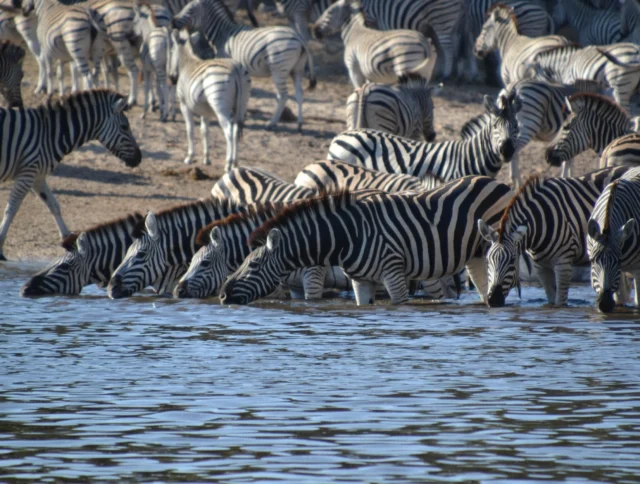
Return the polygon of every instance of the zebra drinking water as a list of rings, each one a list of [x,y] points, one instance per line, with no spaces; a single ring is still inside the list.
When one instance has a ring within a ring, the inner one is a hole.
[[[8,104],[10,108],[23,106],[21,88],[21,84],[24,74],[22,66],[25,53],[24,49],[10,42],[4,41],[0,41],[0,91]]]
[[[0,159],[0,181],[15,180],[0,228],[0,260],[5,260],[2,250],[9,228],[27,192],[31,189],[45,203],[55,219],[62,239],[69,235],[69,231],[62,218],[60,208],[46,181],[47,176],[64,156],[89,141],[97,139],[112,153],[131,167],[138,166],[141,160],[141,152],[131,131],[125,112],[126,102],[120,94],[104,90],[95,90],[75,94],[64,98],[58,102],[45,104],[35,108],[21,109],[0,109],[0,123],[3,133],[12,133],[2,138],[2,155]]]
[[[318,39],[339,31],[345,46],[344,61],[349,73],[350,80],[356,89],[360,87],[367,81],[391,84],[404,75],[411,74],[419,75],[428,82],[431,78],[437,57],[435,45],[435,33],[430,37],[425,37],[421,33],[408,29],[401,30],[381,31],[367,27],[365,23],[365,17],[359,0],[339,0],[326,10],[313,26],[314,35]]]
[[[621,285],[624,272],[631,272],[635,281],[635,305],[640,307],[640,225],[638,220],[640,216],[640,168],[634,168],[627,171],[624,176],[608,185],[597,200],[588,224],[587,250],[591,264],[591,284],[597,295],[597,308],[603,312],[612,312],[615,306],[614,294]]]
[[[487,303],[492,307],[503,306],[511,289],[517,286],[519,294],[519,258],[525,251],[530,257],[537,276],[542,284],[550,304],[566,305],[573,266],[587,264],[586,238],[587,222],[598,197],[607,184],[623,175],[627,170],[626,166],[597,171],[577,178],[555,178],[543,180],[534,174],[523,184],[506,209],[496,230],[481,221],[477,221],[480,234],[491,245],[487,253],[489,290]]]
[[[289,27],[276,26],[253,29],[235,22],[231,13],[220,0],[192,0],[173,20],[174,28],[186,28],[192,31],[201,30],[209,42],[214,46],[219,57],[229,57],[246,68],[250,76],[259,77],[272,77],[276,87],[277,107],[267,127],[272,129],[279,120],[288,96],[287,79],[290,74],[294,80],[296,100],[298,104],[298,131],[302,129],[303,118],[302,113],[303,94],[302,81],[305,65],[309,64],[309,69],[311,74],[310,89],[316,86],[312,58],[304,41],[296,31]]]
[[[78,234],[71,234],[63,241],[62,246],[66,250],[66,254],[30,278],[21,289],[21,296],[26,297],[58,294],[71,295],[78,295],[86,285],[96,284],[102,287],[106,287],[115,268],[120,264],[133,240],[132,232],[144,217],[138,213],[134,213],[111,222],[98,225]]]
[[[285,274],[299,267],[322,265],[339,265],[352,279],[358,305],[374,302],[376,281],[383,283],[394,304],[405,303],[408,297],[408,280],[430,280],[457,273],[466,265],[484,301],[486,294],[486,278],[481,240],[474,219],[485,218],[490,224],[497,223],[511,196],[509,187],[488,177],[465,177],[430,191],[417,194],[391,194],[379,191],[361,200],[346,192],[336,195],[326,195],[298,203],[264,224],[251,235],[250,244],[260,246],[247,257],[236,273],[229,278],[221,292],[221,303],[226,304],[247,304],[270,293]]]
[[[467,140],[458,140],[435,143],[424,143],[373,130],[359,130],[347,131],[334,138],[330,146],[327,158],[345,162],[388,173],[407,174],[420,177],[430,174],[447,181],[467,175],[485,175],[495,177],[505,162],[509,162],[515,153],[518,134],[518,126],[516,115],[522,105],[517,97],[500,96],[496,104],[488,95],[484,97],[484,109],[490,120],[477,135]]]
[[[210,165],[208,143],[208,120],[215,115],[225,135],[227,147],[225,169],[226,173],[237,164],[238,145],[246,115],[251,86],[251,80],[245,67],[231,59],[222,59],[202,60],[194,54],[189,34],[185,31],[180,32],[173,30],[172,41],[170,75],[172,83],[177,85],[177,95],[186,126],[188,142],[188,151],[184,163],[191,164],[194,156],[194,115],[201,116],[201,129],[203,149],[203,164]]]
[[[433,124],[433,96],[439,92],[439,87],[428,87],[426,80],[419,76],[410,75],[401,77],[396,85],[391,86],[382,84],[368,83],[354,91],[347,100],[346,109],[347,129],[374,129],[388,132],[396,135],[419,140],[423,139],[429,142],[433,142],[436,136]]]

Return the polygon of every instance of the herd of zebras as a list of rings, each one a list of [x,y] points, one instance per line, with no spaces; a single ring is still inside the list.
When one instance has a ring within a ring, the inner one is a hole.
[[[151,285],[157,293],[192,299],[218,295],[225,304],[246,304],[288,287],[293,297],[320,298],[327,288],[352,289],[358,304],[370,304],[384,291],[394,304],[404,303],[418,289],[435,298],[458,296],[462,287],[461,274],[465,269],[482,299],[491,306],[503,306],[509,291],[519,286],[519,262],[522,257],[535,271],[551,304],[566,305],[573,266],[591,264],[591,280],[601,311],[607,312],[629,298],[629,277],[640,278],[640,168],[640,134],[626,110],[640,82],[640,3],[636,0],[560,0],[552,1],[517,0],[280,0],[294,26],[252,27],[237,22],[224,0],[166,0],[163,6],[119,0],[96,0],[67,4],[52,0],[1,0],[0,9],[0,48],[0,86],[10,108],[1,110],[0,181],[15,180],[0,228],[0,255],[10,225],[29,189],[40,197],[55,217],[67,254],[31,278],[22,288],[22,295],[78,294],[89,283],[106,287],[111,298],[129,297]],[[193,116],[201,116],[205,163],[209,163],[206,135],[209,118],[217,118],[227,141],[226,173],[214,186],[211,197],[144,216],[138,213],[76,233],[69,232],[46,178],[64,156],[88,141],[96,140],[132,168],[142,160],[125,112],[136,100],[139,56],[144,73],[144,117],[156,97],[162,121],[175,114],[176,97],[188,131],[187,164],[194,160]],[[303,76],[315,84],[314,64],[308,46],[310,20],[316,40],[340,32],[344,45],[344,62],[356,91],[346,101],[347,130],[333,138],[326,160],[307,165],[291,184],[261,170],[237,166],[238,149],[253,77],[273,77],[278,104],[267,127],[275,127],[286,105],[288,76],[294,80],[298,127],[302,129]],[[481,58],[497,52],[504,88],[495,99],[485,95],[483,114],[466,122],[459,140],[435,142],[431,78],[437,70],[444,79],[453,74],[455,62],[465,75],[475,78],[479,72],[471,53]],[[24,50],[11,42],[21,38],[37,59],[40,73],[36,91],[54,95],[54,65],[62,94],[64,64],[70,63],[74,93],[34,108],[23,108],[20,88]],[[551,142],[545,156],[549,165],[563,165],[563,178],[530,177],[521,183],[517,160],[519,152],[533,139]],[[571,159],[590,148],[601,156],[599,170],[580,177],[571,176]],[[116,93],[118,63],[129,72],[129,98]],[[567,23],[575,30],[582,47],[553,32]],[[504,164],[510,164],[513,188],[494,179]],[[115,82],[116,91],[95,88],[104,61],[106,83]],[[237,4],[247,9],[254,24],[252,0]],[[640,306],[640,284],[635,284],[635,303]],[[78,92],[78,76],[82,77],[87,91]]]

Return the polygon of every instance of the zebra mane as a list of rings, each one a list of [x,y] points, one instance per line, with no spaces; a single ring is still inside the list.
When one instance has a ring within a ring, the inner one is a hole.
[[[63,110],[71,107],[75,107],[79,104],[78,100],[83,100],[82,105],[87,105],[98,99],[113,97],[113,101],[124,99],[123,95],[113,90],[101,88],[78,92],[65,95],[56,100],[50,100],[36,108],[55,111],[58,110]]]
[[[126,231],[133,231],[140,221],[144,221],[144,216],[137,212],[136,212],[112,221],[96,225],[88,229],[78,233],[72,233],[63,239],[61,245],[65,250],[70,251],[75,250],[75,244],[80,234],[84,232],[89,236],[97,235],[98,236],[111,231],[118,226],[120,226]]]
[[[499,222],[498,233],[498,243],[502,243],[505,234],[507,230],[507,227],[512,209],[521,198],[527,191],[532,192],[540,186],[545,181],[536,174],[534,174],[529,176],[514,195],[505,209]]]
[[[520,32],[518,20],[514,10],[511,6],[499,2],[495,4],[488,8],[485,14],[485,20],[489,18],[493,11],[500,9],[506,10],[510,16],[511,20],[514,24],[519,35]]]
[[[599,105],[603,105],[611,110],[616,114],[629,118],[627,111],[613,100],[607,97],[597,93],[585,93],[583,92],[574,94],[568,97],[569,102],[571,103],[575,101],[584,100],[587,104],[590,100],[592,104]]]
[[[606,205],[604,213],[604,217],[603,226],[601,232],[603,236],[608,236],[610,231],[610,223],[611,213],[618,186],[619,180],[616,180],[610,184],[609,195]]]
[[[7,41],[0,41],[0,56],[5,58],[5,60],[11,63],[16,63],[20,62],[24,58],[25,52],[23,48],[11,42]]]
[[[278,212],[284,208],[285,204],[281,202],[260,202],[254,204],[248,205],[245,210],[232,214],[221,220],[217,220],[208,224],[199,231],[196,238],[196,247],[201,247],[208,245],[210,232],[215,227],[225,227],[244,223],[251,219],[267,215],[274,212]],[[272,218],[270,216],[266,218]]]
[[[327,212],[333,212],[340,208],[346,207],[358,201],[360,199],[348,190],[340,190],[342,191],[331,193],[325,193],[313,198],[303,199],[298,202],[284,207],[277,215],[270,219],[252,232],[247,243],[251,247],[257,247],[264,244],[270,231],[303,214],[307,214],[314,215],[321,207]]]
[[[227,21],[235,22],[235,18],[233,14],[226,4],[221,0],[200,0],[206,5],[210,5],[214,10],[216,14],[220,13],[224,16]]]

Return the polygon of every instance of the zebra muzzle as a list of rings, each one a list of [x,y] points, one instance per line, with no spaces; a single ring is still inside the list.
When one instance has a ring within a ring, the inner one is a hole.
[[[128,297],[132,295],[134,292],[123,287],[123,278],[119,275],[114,275],[109,283],[107,290],[109,298],[114,299],[118,299]]]
[[[515,143],[511,140],[507,140],[502,143],[500,147],[500,153],[506,163],[511,160],[515,153]]]
[[[190,293],[189,292],[188,281],[181,281],[175,288],[173,294],[175,298],[188,298],[192,297]]]
[[[501,286],[494,286],[491,290],[488,296],[487,302],[490,307],[503,307],[505,304],[505,296]]]
[[[34,297],[43,296],[49,294],[44,289],[41,284],[41,279],[38,277],[34,277],[22,286],[20,293],[21,297]]]
[[[599,295],[597,301],[597,306],[599,311],[605,313],[609,313],[613,311],[615,307],[615,303],[613,295],[613,291],[609,290],[603,290]]]
[[[552,166],[559,166],[565,161],[563,156],[559,152],[555,151],[553,147],[549,147],[545,152],[545,159],[548,164]]]

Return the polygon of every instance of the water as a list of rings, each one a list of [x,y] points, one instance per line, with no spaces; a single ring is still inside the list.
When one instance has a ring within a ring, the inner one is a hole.
[[[630,309],[607,317],[593,311],[591,290],[586,285],[571,293],[570,309],[542,308],[542,290],[524,287],[522,302],[510,295],[511,306],[497,311],[482,307],[472,293],[456,303],[433,305],[418,302],[402,307],[356,308],[353,302],[339,299],[314,303],[278,301],[240,308],[225,308],[211,302],[175,301],[147,296],[110,302],[99,289],[91,288],[81,297],[22,300],[17,293],[27,274],[14,264],[0,266],[0,294],[3,300],[0,336],[0,481],[111,481],[332,482],[640,482],[640,314]]]

